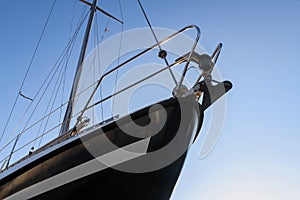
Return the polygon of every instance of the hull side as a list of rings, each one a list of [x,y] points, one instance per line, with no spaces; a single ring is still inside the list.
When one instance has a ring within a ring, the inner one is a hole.
[[[75,140],[21,168],[17,171],[5,177],[0,180],[0,198],[8,198],[20,197],[38,199],[69,199],[73,198],[78,199],[142,199],[149,200],[158,199],[160,200],[169,199],[179,175],[185,159],[186,151],[195,132],[198,132],[202,123],[203,113],[200,109],[199,104],[193,100],[186,98],[179,105],[178,100],[173,98],[160,103],[166,112],[166,119],[165,124],[161,119],[163,116],[162,108],[158,108],[151,111],[154,115],[149,117],[149,111],[150,107],[145,108],[106,126],[91,131],[82,138]],[[142,141],[145,138],[150,138],[146,150],[146,154],[117,165],[116,166],[125,170],[124,172],[110,167],[92,171],[57,185],[46,184],[52,179],[81,166],[81,170],[85,170],[84,166],[95,161],[95,157],[101,156],[116,150],[120,147],[122,147]],[[167,155],[171,156],[178,151],[181,155],[174,157],[173,162],[153,171],[135,173],[125,172],[128,169],[141,163],[149,162],[149,158],[148,154],[153,153],[150,162],[155,163],[163,162],[163,158],[154,155],[160,153],[159,150],[167,145],[170,151]],[[138,133],[142,137],[136,137],[127,134],[121,127],[130,128],[132,124],[131,119],[137,124],[141,126],[145,126],[149,125],[150,121],[155,123]],[[151,137],[151,134],[160,126],[159,132]]]

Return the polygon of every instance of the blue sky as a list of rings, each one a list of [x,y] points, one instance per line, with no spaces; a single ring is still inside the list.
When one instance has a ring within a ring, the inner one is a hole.
[[[300,138],[299,131],[300,95],[299,90],[300,82],[298,77],[300,73],[299,47],[300,41],[300,0],[274,1],[265,0],[243,1],[210,1],[192,0],[180,1],[168,0],[162,1],[155,0],[151,1],[142,1],[153,26],[177,30],[189,24],[196,24],[201,28],[202,34],[200,41],[201,45],[210,53],[219,42],[223,42],[224,47],[218,62],[218,69],[224,79],[232,80],[234,86],[227,96],[226,118],[221,137],[213,151],[205,159],[199,159],[201,141],[197,141],[191,150],[188,159],[173,196],[173,200],[183,199],[200,200],[233,200],[237,199],[280,200],[286,199],[295,200],[300,198],[300,175],[299,171],[300,165]],[[0,105],[1,116],[0,131],[3,128],[13,101],[17,93],[43,25],[47,16],[52,1],[24,1],[14,2],[6,0],[0,2],[0,23],[1,29],[0,46],[1,64],[0,83],[2,90]],[[50,32],[46,36],[51,42],[42,41],[41,49],[45,53],[40,55],[39,62],[46,63],[58,56],[57,49],[63,47],[59,45],[70,35],[64,35],[63,29],[73,12],[68,10],[67,6],[73,5],[72,1],[59,1],[56,6],[58,9],[55,14],[62,17],[49,22]],[[125,30],[132,28],[145,27],[146,23],[135,1],[123,0],[122,5],[124,9]],[[98,5],[120,17],[117,1],[102,0]],[[119,31],[117,24],[111,21],[110,28],[112,33]],[[33,86],[28,83],[25,87],[26,94],[30,95]],[[32,73],[29,78],[39,78],[39,74]],[[204,124],[209,122],[205,119]]]

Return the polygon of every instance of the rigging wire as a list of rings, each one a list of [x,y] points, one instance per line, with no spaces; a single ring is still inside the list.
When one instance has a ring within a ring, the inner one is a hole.
[[[123,37],[124,27],[124,23],[122,23],[121,27],[120,38],[119,49],[118,53],[117,66],[120,64],[121,50]],[[118,79],[119,69],[117,69],[116,72],[114,84],[114,89],[113,93],[117,92],[116,91],[116,88]],[[119,0],[119,10],[120,8],[121,21],[124,21],[123,12],[121,2],[121,0]],[[114,105],[115,101],[114,103],[114,99],[113,97],[112,102],[111,117],[115,117],[113,115]]]
[[[100,44],[103,40],[105,35],[105,33],[109,31],[109,28],[110,18],[108,18],[106,24],[105,29],[104,27],[103,33],[100,40]],[[96,20],[96,24],[98,25],[97,18]]]
[[[65,69],[63,73],[63,82],[61,97],[61,104],[63,104],[64,98],[64,94],[66,82],[66,73],[69,61],[71,55],[71,51],[69,51],[67,56],[66,57]],[[75,15],[76,1],[74,0],[73,3],[72,16],[70,25],[70,29],[69,34],[70,32],[69,39],[70,40],[72,36],[71,34],[73,30],[74,17]],[[60,123],[62,119],[63,111],[63,107],[61,107],[59,116],[58,123]],[[81,15],[82,17],[82,14]]]
[[[103,33],[99,42],[99,39],[98,34],[99,36],[98,30],[99,32],[98,27],[98,22],[97,17],[95,21],[96,25],[97,32],[96,39],[98,44],[102,43],[102,42],[104,38],[104,37],[109,30],[109,26],[110,18],[107,19],[106,25],[103,31]],[[104,108],[102,102],[100,106],[101,108],[102,113],[101,111],[102,122],[103,120],[104,122]],[[100,87],[99,91],[100,97],[100,99],[103,99],[103,89],[101,84]],[[101,53],[97,52],[97,56],[98,64],[99,68],[101,68],[100,58],[100,54]],[[98,74],[100,78],[101,74],[101,70],[98,70],[99,74]],[[98,81],[93,82],[96,84],[97,82]]]
[[[85,67],[84,68],[87,68],[86,75],[85,77],[82,76],[82,71],[79,79],[79,83],[81,84],[78,84],[77,89],[79,92],[80,93],[84,93],[82,91],[86,90],[85,86],[87,82],[88,84],[90,79],[89,75],[92,73],[94,75],[93,78],[93,84],[94,86],[95,78],[95,61],[96,57],[94,53],[93,56],[91,64],[90,63],[89,68]],[[94,38],[94,49],[96,45],[96,39],[95,39],[97,36],[97,32],[95,23],[93,24]],[[93,122],[94,124],[94,119],[95,113],[93,108],[92,113]],[[76,99],[77,102],[80,101],[78,100],[80,95],[77,95],[78,93],[78,92],[75,94],[77,98]],[[84,62],[83,61],[81,68],[83,68]],[[95,14],[94,18],[97,19],[96,15]],[[73,115],[70,117],[74,117],[77,115]],[[76,102],[74,100],[74,106]],[[86,79],[81,79],[84,78],[85,78]],[[85,72],[84,70],[83,72]],[[80,85],[80,89],[79,87]]]
[[[65,59],[65,63],[64,67],[61,68],[59,74],[61,74],[61,75],[60,79],[59,76],[52,91],[51,98],[54,94],[54,98],[49,112],[51,113],[53,110],[54,104],[58,95],[59,89],[63,83],[63,89],[64,91],[65,82],[64,84],[65,80],[66,71],[71,54],[72,50],[73,50],[77,34],[78,34],[81,27],[86,18],[88,13],[84,16],[82,15],[80,20],[74,33],[72,37],[70,35],[70,41],[65,49],[59,59],[60,60],[58,64],[57,63],[57,68],[50,81],[45,89],[45,92],[52,81],[54,77],[54,76],[59,68],[59,66],[63,66],[62,63]],[[42,136],[40,139],[38,146],[39,147],[43,138],[44,133],[46,129],[51,115],[49,115],[43,120],[46,120],[42,134]],[[46,116],[46,114],[48,110],[51,103],[51,99],[45,111],[44,115]],[[43,121],[42,121],[38,132],[37,133],[36,138],[40,133],[40,129],[43,123]],[[61,101],[60,111],[61,111],[63,107],[63,103]],[[54,93],[56,88],[58,88],[56,91],[55,96]],[[71,26],[70,33],[72,29],[72,24],[71,22]],[[40,99],[41,100],[44,93],[43,94]],[[72,18],[72,22],[73,22],[73,16]],[[32,114],[32,116],[34,112],[33,110]],[[35,141],[34,143],[33,147],[34,145],[35,147]],[[63,73],[61,72],[64,71]]]
[[[50,113],[52,111],[58,95],[59,89],[61,85],[64,78],[64,74],[61,72],[66,68],[62,67],[59,74],[63,74],[59,77],[58,77],[55,83],[55,86],[53,88],[51,96],[50,94],[50,99],[45,111],[44,115],[46,115],[50,106],[52,97],[53,97],[52,104],[50,109]],[[50,115],[49,115],[46,120],[46,122],[44,126],[43,133],[44,133],[47,127],[48,123],[50,119]],[[39,131],[38,129],[37,134],[36,138],[40,133],[41,128],[43,124],[44,123],[41,123],[40,126]],[[40,146],[42,140],[42,136],[41,138],[38,147]],[[34,142],[34,144],[33,147],[35,144]]]
[[[55,109],[49,113],[45,116],[44,116],[32,124],[13,138],[0,149],[0,153],[9,145],[14,141],[15,141],[17,137],[18,137],[32,128],[43,121],[44,120],[49,116],[56,112],[57,111],[62,107],[68,104],[69,102],[70,101],[66,101],[59,107]],[[83,90],[74,97],[76,98],[80,95],[85,92],[97,83],[98,83],[98,81],[94,83],[90,85],[90,86]],[[75,116],[81,113],[83,111],[79,111],[79,112],[74,114],[74,116]],[[63,124],[61,123],[57,126],[54,127],[56,128]],[[50,129],[52,130],[55,128]],[[47,132],[49,132],[48,130]],[[44,133],[43,135],[45,135]],[[0,162],[1,164],[1,160]]]
[[[71,56],[71,52],[72,52],[75,44],[75,40],[72,44],[71,50],[69,48],[66,58],[65,69],[64,74],[64,78],[61,97],[61,105],[63,105],[64,99],[64,94],[66,82],[66,78],[67,70],[69,62]],[[87,10],[85,6],[82,10],[81,14],[78,21],[77,25],[75,29],[75,32],[79,31],[81,26],[85,20],[88,14],[87,12],[84,16],[84,14],[86,11]],[[72,31],[74,20],[75,12],[76,2],[78,1],[74,0],[73,7],[72,17],[70,29],[70,33],[72,33]],[[62,121],[63,117],[63,106],[61,106],[58,123],[59,123]],[[69,40],[71,37],[70,35]]]
[[[46,78],[38,90],[33,99],[34,99],[38,96],[42,89],[45,85],[56,67],[60,66],[62,62],[64,57],[66,57],[68,62],[70,56],[68,52],[69,52],[71,51],[69,50],[74,48],[74,44],[76,40],[78,33],[82,26],[88,15],[88,12],[86,12],[86,8],[85,10],[84,8],[81,14],[80,19],[78,22],[77,28],[72,37],[68,42],[65,48],[62,52],[57,60],[57,61],[53,66],[53,67],[48,74]],[[33,102],[31,102],[29,106],[28,106],[26,110],[23,114],[14,130],[15,131],[19,126],[21,122],[29,110]],[[28,123],[33,115],[35,110],[34,110],[31,115],[26,124],[24,128],[28,125]],[[50,83],[53,78],[51,78],[50,82],[47,84],[51,84]],[[39,101],[36,106],[37,107],[40,102],[41,101]],[[19,133],[20,135],[25,131],[21,131],[23,132]],[[60,107],[62,110],[63,104]],[[51,77],[54,77],[55,73],[54,75]],[[46,89],[44,90],[47,90],[47,86]],[[85,12],[85,16],[84,14]]]
[[[50,113],[53,109],[58,95],[59,89],[56,90],[56,93],[55,90],[55,88],[61,88],[60,87],[62,83],[64,74],[63,76],[62,74],[61,78],[58,78],[56,83],[55,84],[56,86],[53,88],[53,92],[54,94],[55,91],[55,95],[54,96],[52,104],[50,109]],[[46,129],[50,119],[50,115],[49,115],[46,122],[44,126],[43,133],[45,133]],[[42,136],[39,142],[38,147],[39,148],[40,146],[43,138]],[[61,71],[61,73],[63,69],[64,71],[64,68],[62,68]],[[58,87],[57,85],[58,84]]]
[[[149,27],[156,42],[157,43],[159,43],[159,41],[155,33],[148,17],[147,16],[147,15],[144,9],[142,4],[141,4],[140,0],[137,0],[139,5],[146,20]],[[178,85],[177,81],[175,77],[175,76],[170,68],[168,68],[168,69],[173,80],[176,86]],[[164,59],[165,63],[168,67],[170,66],[166,58],[166,55],[162,57]],[[160,52],[164,51],[161,47],[161,45],[158,45]]]
[[[94,43],[94,47],[92,48],[96,48],[97,42],[96,40],[97,34],[98,29],[97,31],[97,26],[94,22],[93,26],[94,24],[94,41],[93,39]],[[95,78],[96,74],[96,68],[95,70],[96,66],[95,61],[93,63],[94,68],[93,66],[93,82],[95,82],[96,76]],[[93,108],[92,111],[92,121],[93,119],[92,123],[94,126],[95,122],[95,108]],[[97,15],[94,17],[97,18]],[[94,57],[96,57],[95,55]]]
[[[36,94],[35,97],[36,98],[40,92],[43,87],[44,87],[48,80],[50,77],[50,81],[48,83],[44,92],[45,94],[45,92],[48,87],[48,86],[56,73],[63,60],[63,57],[65,57],[67,53],[71,47],[71,46],[74,42],[75,41],[80,29],[88,14],[87,12],[84,18],[79,26],[79,27],[75,33],[74,33],[72,38],[71,39],[68,43],[66,47],[61,54],[51,70],[43,83]],[[53,73],[52,77],[49,76]]]
[[[35,108],[31,115],[22,131],[15,137],[8,143],[10,143],[14,140],[18,140],[21,135],[29,129],[34,126],[38,123],[45,119],[47,116],[44,117],[40,120],[32,125],[28,128],[26,128],[33,115],[33,114],[37,107],[40,102],[40,101],[48,87],[56,72],[54,72],[58,70],[58,66],[60,66],[62,62],[62,58],[66,55],[71,46],[71,44],[73,44],[76,39],[79,32],[79,31],[88,15],[88,12],[87,12],[80,23],[78,27],[78,28],[69,41],[65,48],[62,52],[57,61],[52,68],[44,81],[38,90],[34,97],[34,99],[36,98],[43,88],[47,82],[49,78],[50,80],[46,87]],[[18,123],[14,129],[15,130],[18,128],[21,122],[29,110],[33,102],[32,101],[20,119]],[[59,109],[63,106],[69,102],[67,102],[63,105],[62,105],[57,109],[55,111]],[[7,146],[9,145],[5,145],[0,151],[0,152]],[[49,77],[52,75],[50,74],[54,73],[51,78]],[[52,111],[49,115],[53,113]]]
[[[64,69],[63,76],[62,90],[61,93],[61,105],[63,105],[64,100],[64,96],[66,81],[67,65],[67,63]],[[61,108],[60,110],[58,122],[59,123],[61,122],[63,113],[63,106],[59,107]]]
[[[95,19],[94,28],[94,48],[96,48],[97,44],[101,43],[103,41],[106,34],[109,30],[109,26],[110,18],[108,18],[105,28],[104,27],[103,32],[100,41],[99,40],[98,20],[96,15]],[[96,72],[95,73],[96,67],[95,68],[96,63],[96,59],[98,62],[98,66],[101,67],[100,62],[100,54],[97,52],[92,59],[92,62],[89,68],[88,69],[87,74],[90,74],[93,67],[94,74],[94,78],[95,80],[95,76]],[[86,90],[92,87],[98,82],[94,80],[94,82],[86,88],[84,88],[84,86],[88,80],[88,76],[85,78],[87,79],[81,80],[82,84],[81,84],[82,86],[80,91]],[[104,119],[104,108],[102,104],[101,103],[101,107],[102,113],[101,111],[102,122]],[[100,87],[100,96],[101,100],[103,98],[102,91],[102,87]],[[100,77],[101,75],[100,70],[98,70],[99,74]],[[93,112],[93,117],[94,115],[95,117],[94,109]],[[96,57],[97,54],[97,59]],[[93,118],[94,121],[94,117]],[[98,48],[97,50],[98,51]]]
[[[0,149],[0,153],[8,146],[20,136],[35,126],[40,123],[44,120],[49,116],[53,114],[57,111],[63,106],[67,105],[69,102],[70,101],[66,101],[59,107],[55,109],[32,124],[13,138]],[[97,83],[98,83],[98,81],[92,84],[88,87],[76,95],[75,98],[76,98],[80,95],[85,92],[92,87]],[[52,128],[43,134],[44,135],[45,135],[56,128],[63,124],[64,123],[61,123],[56,126]],[[74,114],[74,116],[78,115],[83,111],[79,111],[79,112]],[[28,143],[28,144],[33,142],[33,141],[37,139],[37,138]],[[4,160],[0,161],[0,162],[1,163]],[[16,152],[17,150],[13,151]],[[39,135],[38,139],[40,137]]]
[[[23,79],[17,96],[16,97],[11,110],[8,118],[6,122],[2,133],[0,139],[0,143],[6,131],[8,125],[10,121],[12,115],[15,109],[15,107],[20,96],[25,97],[22,95],[22,91],[24,84],[26,80],[31,67],[37,51],[39,47],[43,36],[47,26],[57,0],[54,0],[51,7],[50,11],[47,17],[46,21],[44,25],[36,46],[33,54],[28,67],[26,71],[25,75]]]
[[[110,18],[108,18],[105,28],[101,37],[101,39],[99,42],[99,38],[98,19],[96,14],[95,21],[95,41],[98,45],[99,44],[103,41],[105,33],[107,32]],[[99,67],[98,74],[99,78],[101,75],[101,69],[100,60],[99,51],[98,53],[99,48],[97,48],[97,59],[98,63],[97,63]],[[105,120],[104,119],[104,111],[103,104],[100,105],[101,109],[101,121]],[[99,91],[100,97],[102,100],[103,96],[102,91],[102,86],[100,86]],[[94,77],[94,83],[96,82],[95,77],[95,76]],[[96,75],[96,73],[94,70],[94,75],[95,75]],[[96,44],[95,45],[96,47]]]

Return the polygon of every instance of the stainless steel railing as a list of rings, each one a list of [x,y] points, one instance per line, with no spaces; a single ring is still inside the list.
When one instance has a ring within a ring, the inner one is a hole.
[[[182,63],[182,61],[176,61],[149,75],[114,93],[90,105],[91,101],[92,101],[93,97],[101,84],[104,78],[105,78],[117,70],[141,56],[145,54],[155,48],[167,42],[178,35],[188,30],[193,29],[196,31],[196,36],[193,44],[186,60],[184,60],[185,64],[182,74],[179,81],[176,85],[175,90],[179,90],[183,82],[187,72],[189,64],[190,64],[191,58],[194,52],[200,37],[201,32],[199,27],[195,25],[190,25],[185,27],[178,31],[155,44],[139,53],[133,56],[117,66],[102,75],[95,84],[96,84],[90,96],[83,109],[78,113],[74,114],[74,116],[79,115],[78,119],[81,119],[86,110],[90,109],[101,103],[110,99],[115,96],[156,75],[160,73],[177,65]],[[12,143],[13,144],[12,148],[8,155],[4,156],[0,161],[0,172],[10,167],[10,161],[12,157],[17,151],[21,151],[24,148],[40,138],[41,137],[47,134],[51,131],[59,127],[61,124],[58,125],[48,131],[42,135],[38,137],[31,140],[24,145],[17,149],[16,150],[16,145],[20,137],[23,133],[39,123],[44,117],[35,123],[24,131],[20,133],[10,141],[3,147],[0,150],[0,154],[6,148],[10,147]],[[220,45],[220,49],[216,49],[213,55],[216,61],[220,52],[221,47]],[[76,126],[81,122],[77,119]],[[63,107],[67,102],[62,105]]]

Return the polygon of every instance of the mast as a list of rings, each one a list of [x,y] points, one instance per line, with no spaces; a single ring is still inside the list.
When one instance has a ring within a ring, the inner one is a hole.
[[[66,111],[61,128],[60,133],[60,135],[63,135],[69,128],[72,115],[74,101],[76,96],[77,89],[79,82],[80,77],[82,70],[82,64],[84,59],[87,46],[91,29],[92,22],[97,8],[96,3],[97,5],[97,0],[93,0],[93,3],[89,5],[91,6],[88,23],[87,24],[83,41],[79,58],[74,78],[73,83],[73,84]]]
[[[62,135],[68,131],[70,126],[70,122],[72,117],[73,107],[76,96],[78,85],[82,70],[82,66],[85,55],[88,42],[94,15],[97,10],[101,12],[107,16],[113,19],[122,24],[124,22],[120,20],[104,10],[100,8],[95,4],[97,4],[97,0],[93,0],[93,3],[90,3],[84,0],[79,0],[89,6],[91,6],[89,18],[85,32],[80,54],[76,70],[76,72],[74,77],[73,84],[66,111],[60,132],[60,135]]]

